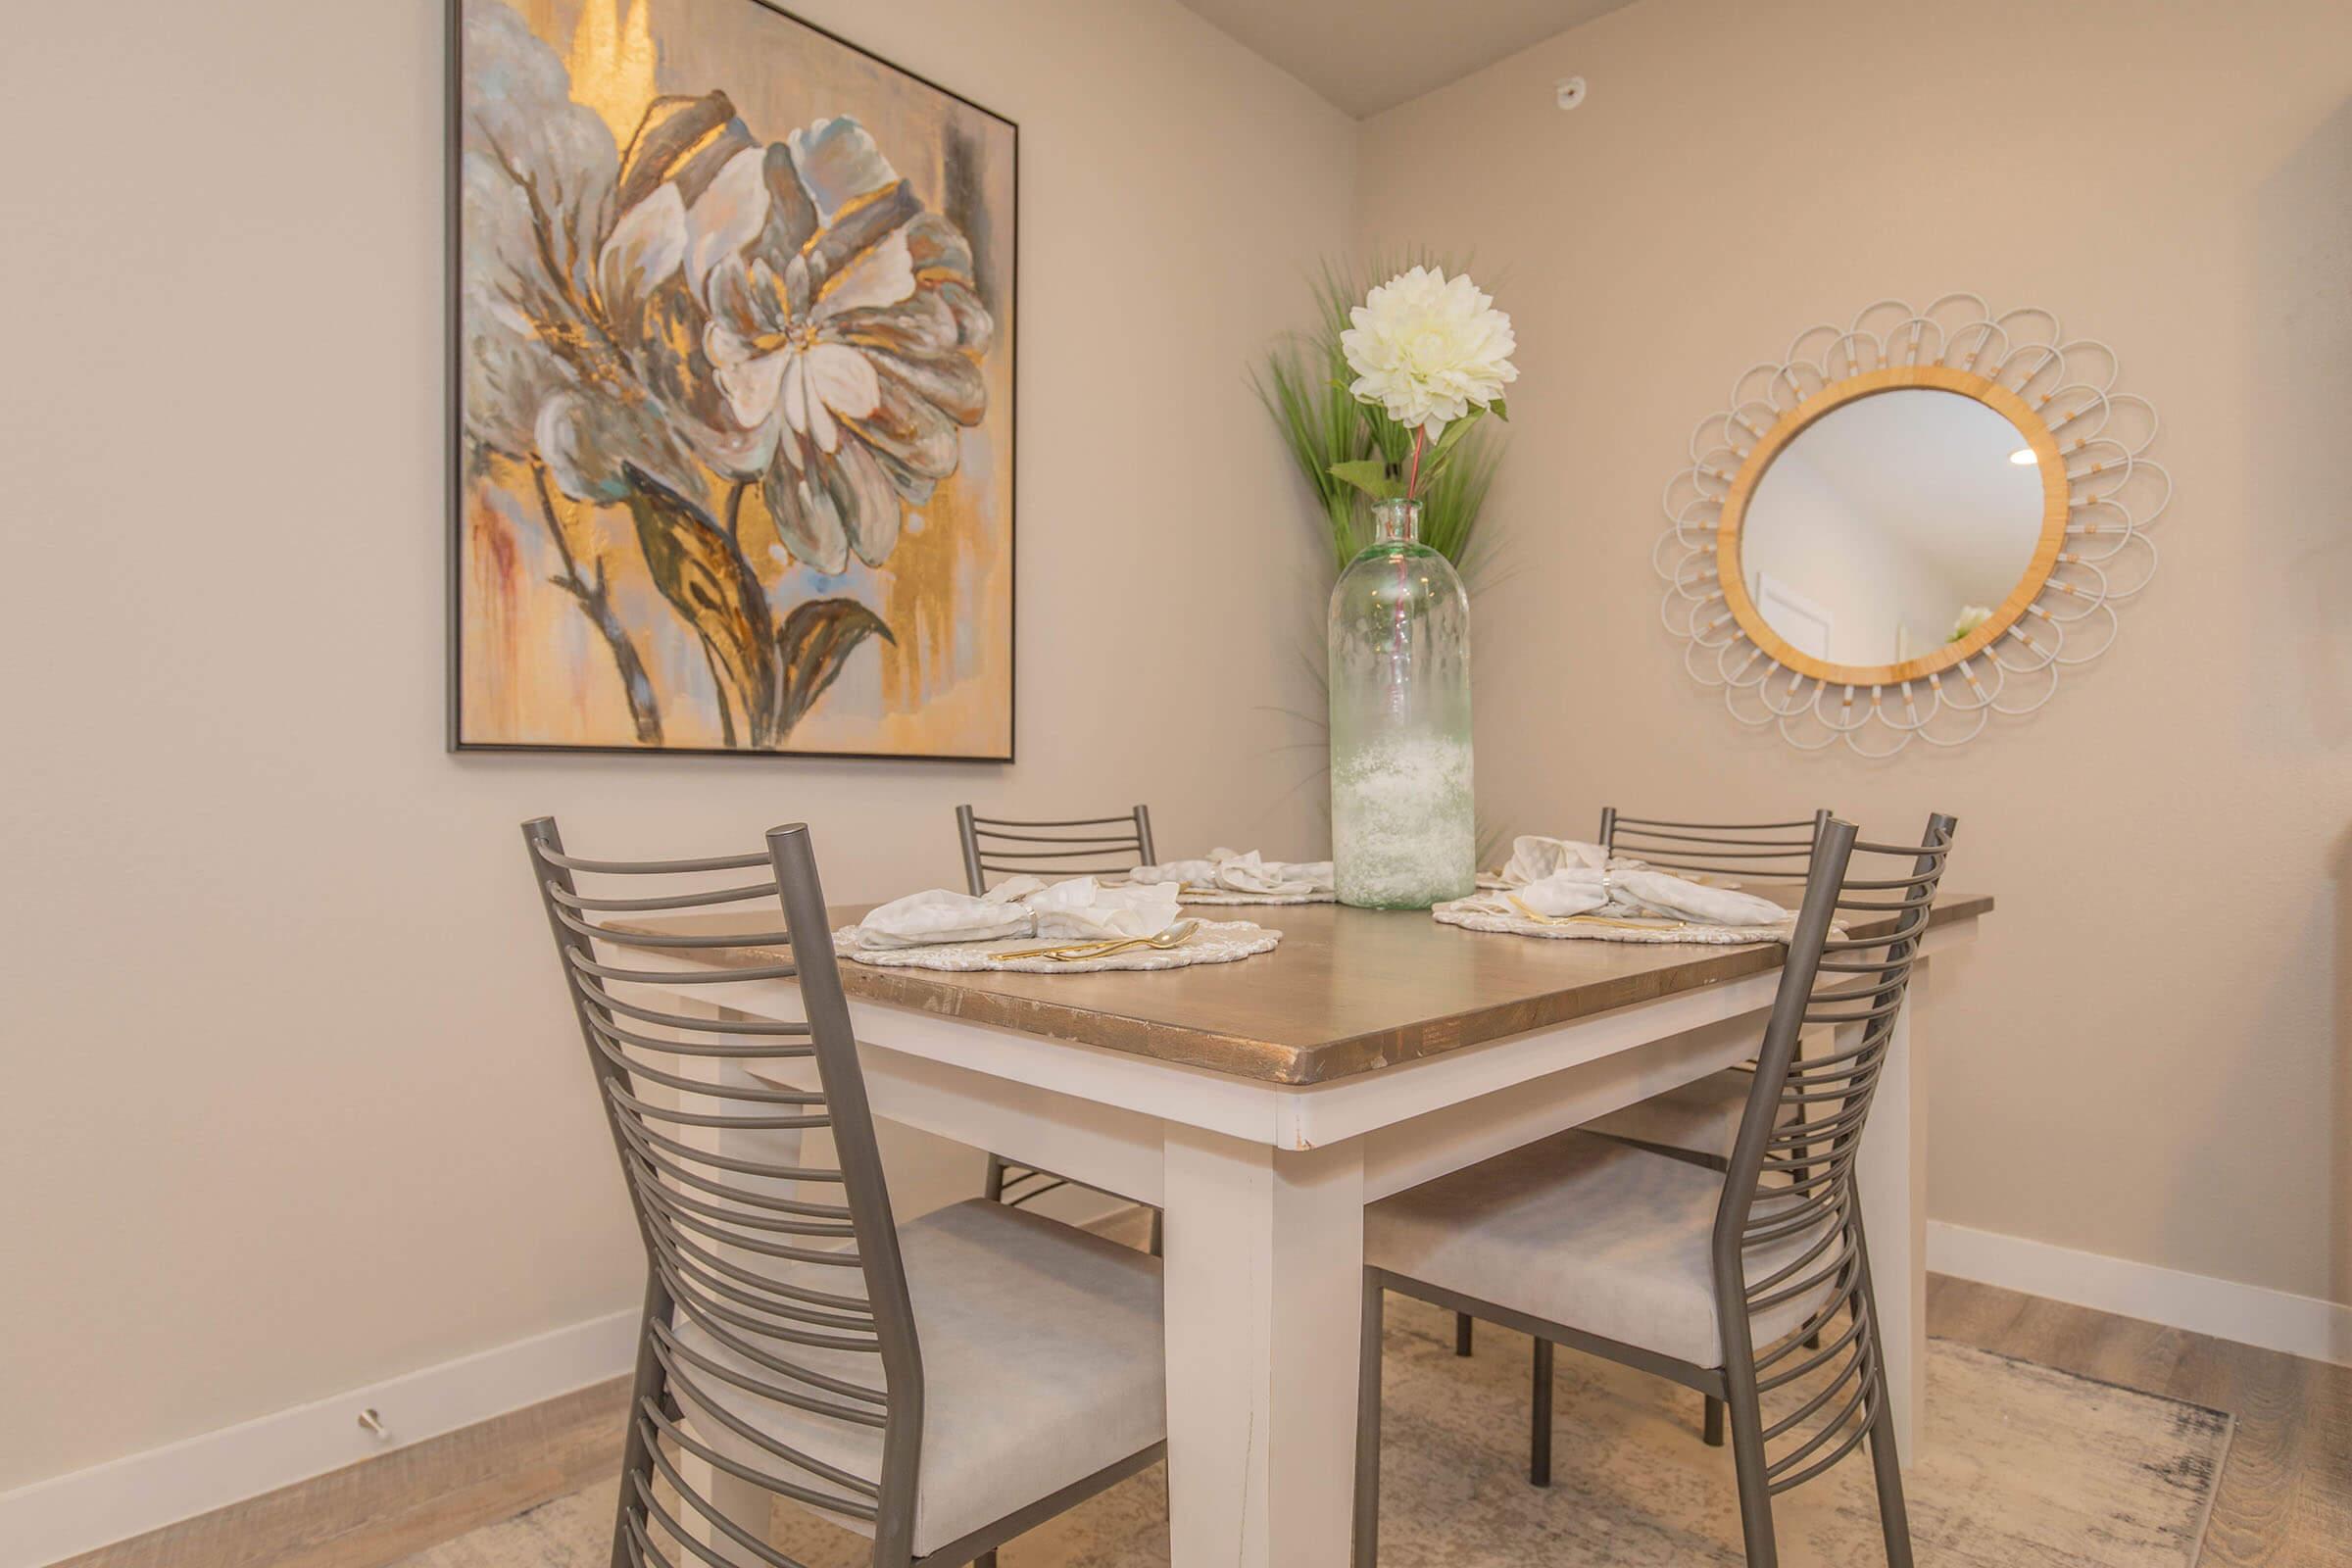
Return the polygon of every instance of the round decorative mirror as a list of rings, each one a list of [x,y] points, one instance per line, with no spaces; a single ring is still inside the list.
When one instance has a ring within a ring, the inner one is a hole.
[[[1840,741],[1867,755],[1890,755],[1913,739],[1949,746],[1979,734],[1993,712],[2031,712],[2054,693],[2060,669],[2101,654],[2117,630],[2113,603],[2136,593],[2154,572],[2155,547],[2144,531],[2169,501],[2170,477],[2143,456],[2157,425],[2145,400],[2113,394],[2114,358],[2101,344],[2063,340],[2054,318],[2028,310],[1993,318],[1973,295],[1950,295],[1917,314],[1893,301],[1871,307],[1848,328],[1819,327],[1799,336],[1785,361],[1752,368],[1736,384],[1732,409],[1702,423],[1666,500],[1670,524],[1655,562],[1668,582],[1663,617],[1686,642],[1686,665],[1747,724],[1776,724],[1790,743],[1811,749]]]
[[[2066,486],[2053,447],[2046,465],[2033,443],[2050,441],[2045,425],[1996,384],[1964,372],[1924,370],[1857,377],[1825,394],[1822,409],[1756,452],[1724,503],[1718,538],[1728,601],[1753,640],[1782,664],[1841,683],[1883,684],[1949,667],[2014,623],[2059,552],[2066,519]]]

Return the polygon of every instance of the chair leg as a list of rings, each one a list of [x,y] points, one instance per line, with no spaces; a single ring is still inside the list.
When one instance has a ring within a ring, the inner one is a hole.
[[[1376,1568],[1379,1512],[1384,1295],[1375,1275],[1367,1271],[1363,1291],[1361,1348],[1360,1351],[1352,1544],[1352,1568]]]
[[[1865,1234],[1856,1222],[1855,1249],[1860,1290],[1847,1308],[1861,1317],[1870,1364],[1867,1371],[1881,1391],[1867,1440],[1873,1465],[1888,1568],[1913,1568],[1913,1554],[1890,1403],[1886,1396],[1886,1374]]]
[[[1002,1200],[1006,1166],[1004,1159],[992,1152],[987,1155],[987,1164],[984,1182],[984,1197],[991,1200]]]
[[[1868,1443],[1872,1457],[1888,1568],[1913,1568],[1913,1556],[1898,1455],[1892,1430],[1891,1408],[1883,1401],[1874,1419]]]
[[[1727,1404],[1740,1507],[1746,1568],[1778,1568],[1777,1544],[1772,1515],[1766,1453],[1752,1361],[1743,1356],[1744,1372],[1726,1367]]]
[[[1702,1428],[1702,1441],[1707,1446],[1722,1447],[1725,1442],[1723,1401],[1710,1396],[1704,1397],[1704,1408]]]
[[[1473,1345],[1474,1319],[1466,1313],[1455,1312],[1455,1355],[1467,1358],[1473,1354]]]
[[[639,1499],[633,1483],[636,1478],[653,1479],[653,1459],[644,1439],[644,1403],[662,1395],[664,1379],[649,1325],[657,1316],[666,1316],[671,1304],[666,1291],[650,1269],[638,1336],[639,1350],[627,1414],[624,1454],[612,1551],[612,1568],[633,1568],[636,1558],[628,1525]]]
[[[991,1548],[973,1560],[971,1568],[998,1568],[998,1553],[996,1548]]]
[[[1554,1365],[1555,1348],[1551,1342],[1539,1338],[1534,1341],[1531,1449],[1529,1478],[1532,1486],[1545,1489],[1551,1484],[1553,1420]]]

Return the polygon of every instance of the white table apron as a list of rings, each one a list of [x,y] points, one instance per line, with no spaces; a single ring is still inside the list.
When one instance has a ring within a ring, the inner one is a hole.
[[[1753,1055],[1779,975],[1771,971],[1318,1085],[1288,1087],[892,1005],[851,1002],[874,1113],[1165,1209],[1169,1481],[1172,1568],[1341,1568],[1348,1559],[1364,1203],[1582,1122]],[[1931,957],[1973,936],[1973,919],[1930,932],[1892,1044],[1857,1166],[1899,1448],[1907,1467],[1916,1454],[1925,1351],[1925,1076],[1921,1053]],[[800,1016],[796,986],[780,981],[731,986],[728,1006],[754,1015]],[[690,958],[637,952],[641,966],[694,968]]]

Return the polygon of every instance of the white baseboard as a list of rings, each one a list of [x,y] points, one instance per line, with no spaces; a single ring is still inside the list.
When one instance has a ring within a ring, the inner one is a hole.
[[[0,1494],[0,1568],[35,1568],[626,1373],[633,1364],[637,1312],[632,1310],[577,1324]],[[388,1435],[379,1440],[357,1424],[361,1409],[376,1409]]]
[[[1927,1226],[1928,1266],[1939,1273],[2312,1359],[2352,1365],[2352,1306],[1941,1222]]]

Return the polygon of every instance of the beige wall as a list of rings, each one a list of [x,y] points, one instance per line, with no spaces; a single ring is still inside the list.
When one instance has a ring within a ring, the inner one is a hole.
[[[0,280],[11,303],[0,440],[13,552],[0,581],[10,728],[5,898],[7,1116],[0,1165],[9,1262],[0,1271],[0,1491],[632,1304],[641,1267],[580,1052],[559,999],[514,824],[553,810],[575,842],[646,853],[742,847],[778,820],[812,821],[834,894],[874,897],[957,875],[949,810],[959,800],[1054,808],[1151,799],[1170,850],[1221,840],[1302,847],[1320,832],[1284,721],[1252,705],[1313,706],[1292,648],[1316,556],[1243,367],[1297,312],[1299,276],[1346,241],[1354,129],[1344,117],[1171,2],[797,0],[797,10],[1021,122],[1020,758],[1016,766],[446,756],[443,752],[442,25],[437,3],[52,5],[10,39]],[[1122,662],[1166,671],[1189,672],[1120,689]]]
[[[1367,122],[1357,172],[1361,236],[1469,251],[1516,319],[1523,375],[1510,400],[1518,440],[1494,504],[1516,574],[1477,606],[1482,806],[1520,830],[1586,831],[1604,801],[1682,810],[1835,807],[1886,832],[1913,831],[1931,807],[1961,818],[1953,881],[2000,898],[1976,955],[1937,973],[1931,1201],[1938,1219],[2340,1301],[2352,1301],[2352,552],[2340,466],[2352,398],[2352,15],[2342,3],[2090,3],[1645,0]],[[1799,329],[1891,295],[1922,302],[1951,288],[2056,310],[2075,332],[2108,340],[2167,422],[2158,454],[2180,482],[2157,585],[2126,612],[2121,645],[2041,712],[1951,755],[1804,758],[1739,728],[1684,676],[1658,620],[1648,551],[1690,430],[1747,365],[1779,354]],[[1571,73],[1591,79],[1587,106],[1560,114],[1551,84]]]

